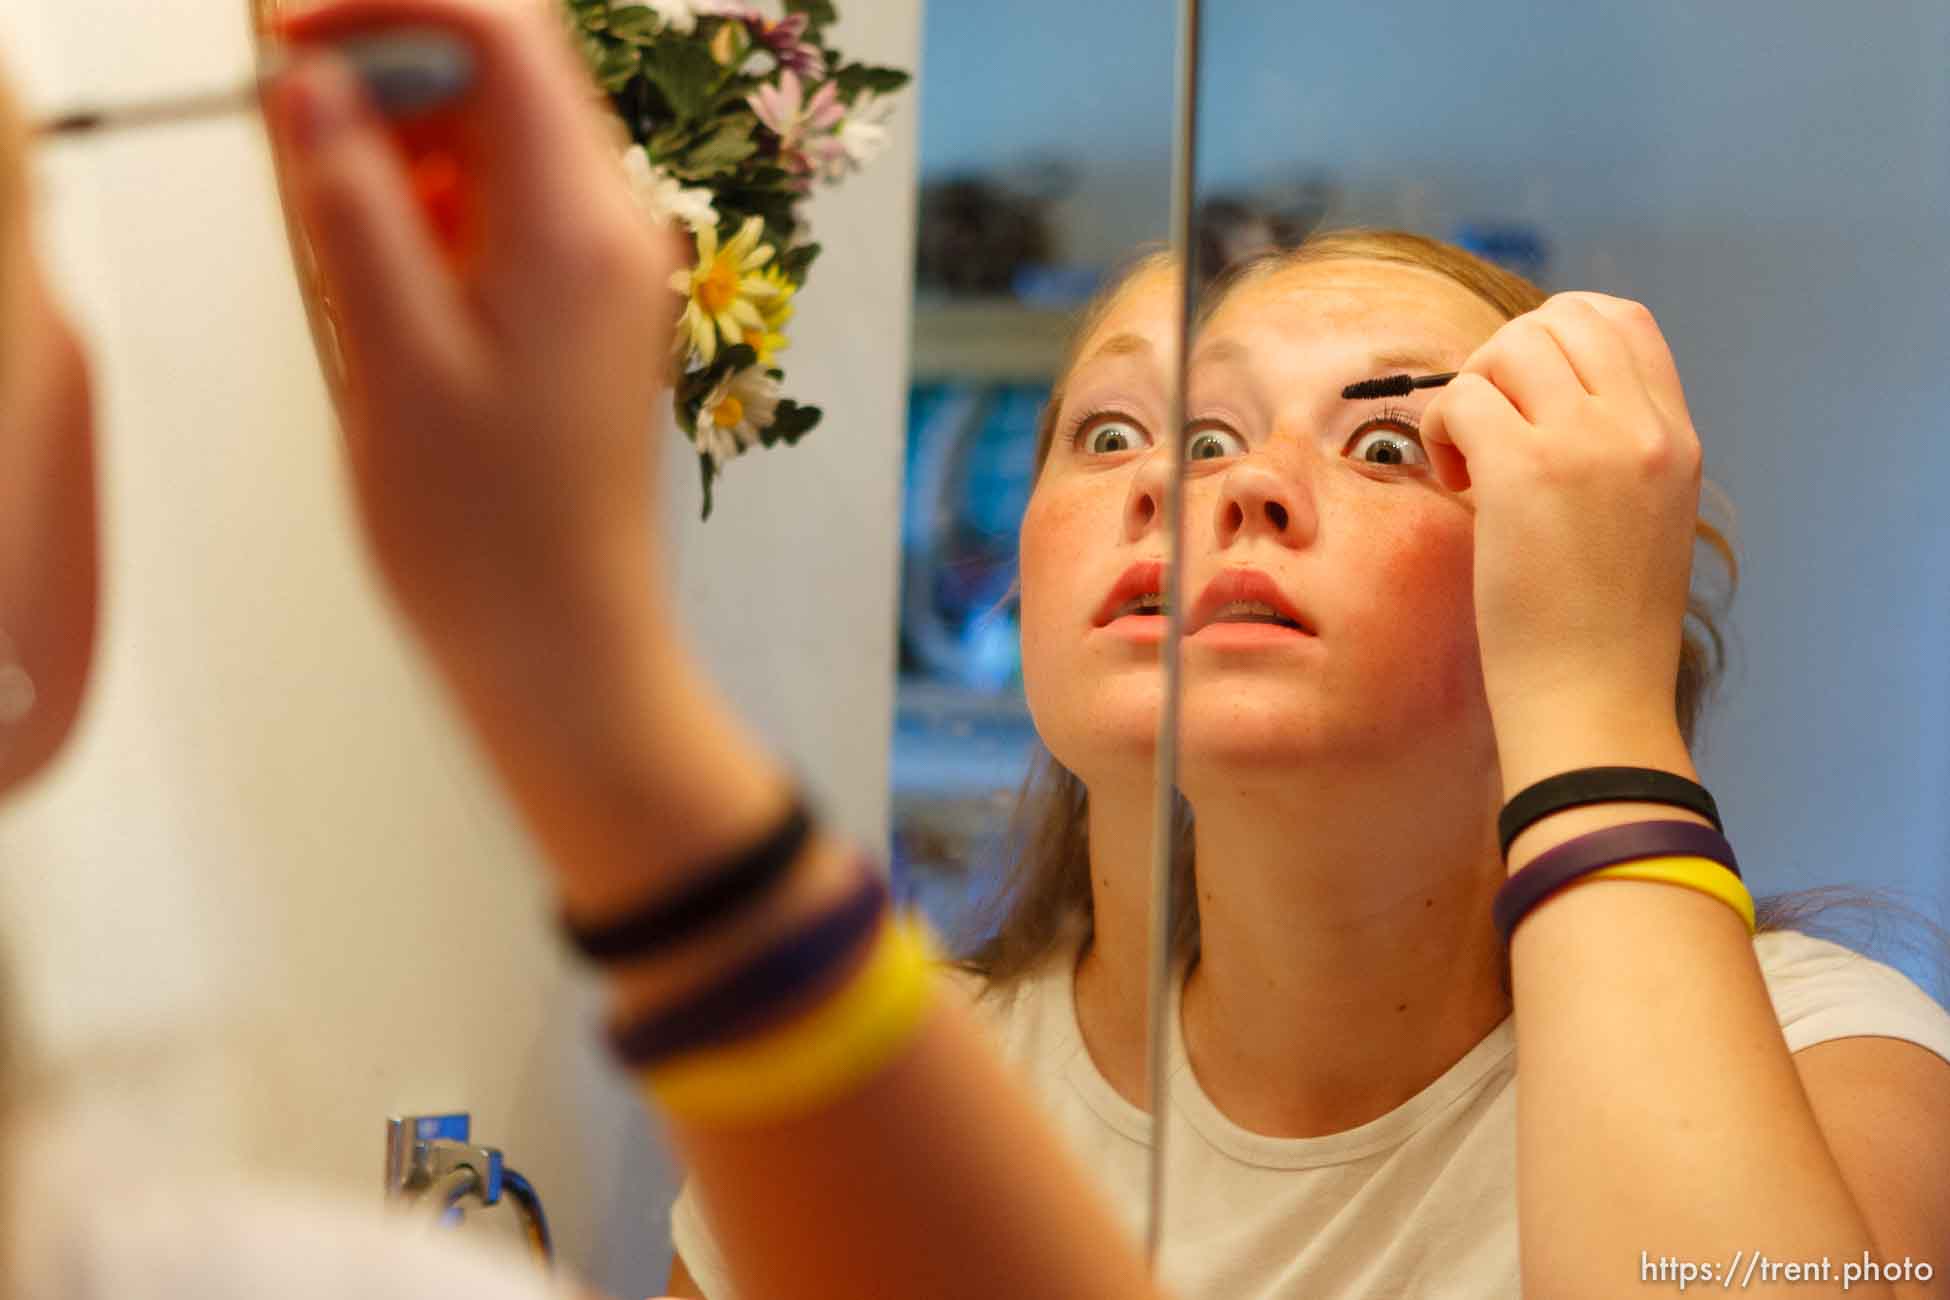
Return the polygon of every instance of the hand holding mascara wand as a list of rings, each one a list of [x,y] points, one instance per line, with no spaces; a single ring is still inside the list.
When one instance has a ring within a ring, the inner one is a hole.
[[[460,97],[474,81],[473,55],[465,44],[444,33],[426,30],[347,38],[336,44],[336,51],[350,66],[378,111],[390,118],[404,118],[423,113]],[[33,130],[37,137],[70,137],[129,128],[195,121],[256,108],[264,87],[288,68],[292,57],[282,49],[273,49],[261,59],[254,79],[232,88],[64,112],[38,122]]]

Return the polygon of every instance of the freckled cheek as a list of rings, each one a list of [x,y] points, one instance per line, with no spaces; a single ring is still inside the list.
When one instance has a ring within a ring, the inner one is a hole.
[[[1078,566],[1074,562],[1077,527],[1076,511],[1040,492],[1032,496],[1024,517],[1020,535],[1019,563],[1021,587],[1021,634],[1025,673],[1033,673],[1076,614]]]
[[[1389,543],[1378,546],[1371,572],[1374,602],[1369,611],[1386,646],[1385,657],[1431,689],[1433,708],[1446,716],[1479,699],[1483,693],[1473,597],[1473,534],[1470,518],[1430,515],[1411,520]]]

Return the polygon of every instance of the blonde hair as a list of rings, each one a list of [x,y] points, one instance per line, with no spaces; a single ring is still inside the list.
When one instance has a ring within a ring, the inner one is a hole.
[[[1087,788],[1046,750],[1039,747],[1018,797],[1009,837],[1014,862],[1000,890],[973,914],[972,928],[980,937],[962,963],[997,986],[1036,968],[1054,949],[1092,933]],[[1201,323],[1238,287],[1301,267],[1342,260],[1378,261],[1435,271],[1481,298],[1509,320],[1541,306],[1549,296],[1532,282],[1457,247],[1416,234],[1392,230],[1348,229],[1313,235],[1296,248],[1251,258],[1224,273],[1201,301]],[[1708,698],[1726,666],[1725,639],[1721,621],[1738,581],[1738,565],[1729,536],[1718,526],[1701,517],[1694,528],[1697,542],[1722,563],[1726,580],[1723,594],[1696,590],[1689,597],[1673,703],[1684,738],[1692,746]],[[1039,423],[1036,468],[1039,475],[1049,454],[1068,376],[1088,339],[1140,279],[1176,265],[1168,253],[1150,253],[1131,264],[1081,315],[1060,375]],[[1173,883],[1173,957],[1195,954],[1199,937],[1191,809],[1182,796],[1174,796],[1179,872]],[[1767,899],[1761,903],[1762,929],[1778,927],[1784,899]],[[1708,484],[1702,496],[1721,504],[1725,496]]]

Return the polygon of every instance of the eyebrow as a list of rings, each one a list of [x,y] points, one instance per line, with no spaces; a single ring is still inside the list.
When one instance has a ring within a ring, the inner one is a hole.
[[[1444,359],[1428,351],[1410,348],[1401,350],[1383,351],[1371,355],[1366,364],[1370,369],[1359,378],[1366,379],[1406,372],[1415,375],[1439,372],[1447,364]],[[1250,350],[1246,343],[1228,337],[1203,346],[1194,354],[1192,366],[1241,363],[1249,358]]]
[[[1154,350],[1150,341],[1142,335],[1124,332],[1112,336],[1092,352],[1077,367],[1102,359],[1151,354]]]
[[[1370,360],[1375,370],[1375,376],[1405,372],[1416,375],[1440,372],[1447,364],[1444,360],[1426,352],[1411,350],[1401,351],[1376,353]]]

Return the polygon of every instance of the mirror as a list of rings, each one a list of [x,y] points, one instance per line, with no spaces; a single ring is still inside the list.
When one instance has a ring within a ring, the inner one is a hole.
[[[1905,2],[1865,23],[1817,6],[1648,9],[1293,6],[1258,0],[1206,4],[1198,149],[1200,274],[1343,227],[1400,228],[1446,242],[1554,291],[1588,289],[1649,305],[1675,357],[1706,459],[1702,517],[1726,532],[1738,561],[1738,590],[1711,545],[1696,545],[1692,589],[1724,637],[1724,674],[1705,696],[1691,750],[1763,909],[1756,954],[1776,990],[1796,934],[1832,938],[1893,966],[1941,1002],[1950,993],[1940,921],[1950,901],[1950,698],[1940,572],[1950,546],[1930,498],[1949,471],[1939,359],[1950,346],[1940,232],[1945,207],[1949,19],[1939,6]],[[1358,1288],[1428,1295],[1439,1277],[1506,1278],[1515,1293],[1514,1032],[1487,906],[1497,885],[1495,739],[1457,702],[1481,687],[1471,600],[1473,519],[1416,470],[1415,419],[1434,394],[1349,414],[1334,389],[1405,365],[1360,368],[1360,357],[1410,349],[1435,355],[1416,372],[1455,369],[1485,298],[1429,271],[1356,262],[1290,281],[1248,277],[1226,293],[1197,335],[1188,389],[1187,578],[1196,587],[1229,564],[1261,568],[1277,594],[1241,586],[1240,628],[1186,639],[1180,787],[1195,810],[1199,957],[1166,1029],[1173,1037],[1172,1105],[1188,1136],[1172,1148],[1168,1187],[1233,1188],[1233,1203],[1169,1194],[1163,1272],[1187,1294],[1335,1293],[1358,1282],[1324,1241],[1350,1211],[1378,1221]],[[1270,446],[1314,387],[1321,457]],[[1799,891],[1829,884],[1884,892],[1895,906],[1836,907]],[[1460,1207],[1471,1229],[1436,1246],[1428,1198]],[[1497,1159],[1452,1157],[1503,1124]]]
[[[952,934],[992,995],[981,1002],[1002,1048],[1038,1092],[1053,1096],[1074,1064],[1082,1093],[1052,1118],[1088,1152],[1113,1133],[1139,1134],[1101,1165],[1104,1188],[1138,1237],[1154,1222],[1145,1017],[1155,739],[1161,698],[1157,651],[1105,633],[1105,604],[1135,561],[1163,558],[1159,528],[1119,541],[1129,474],[1092,475],[1075,447],[1088,438],[1118,437],[1123,418],[1160,431],[1170,420],[1182,294],[1158,251],[1173,239],[1171,164],[1183,50],[1180,3],[1036,5],[1014,0],[999,6],[928,6],[920,80],[921,190],[903,523],[899,690],[892,766],[895,887]]]

